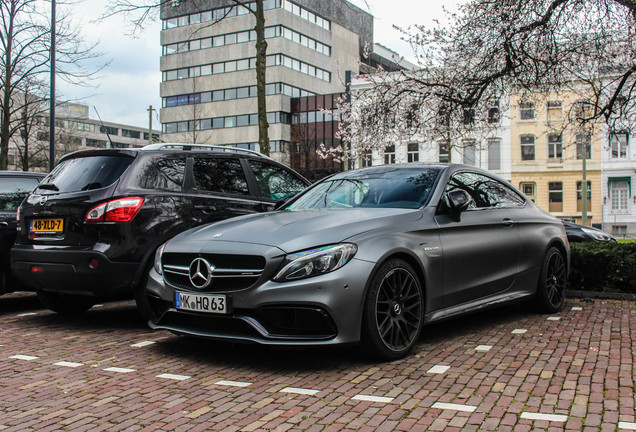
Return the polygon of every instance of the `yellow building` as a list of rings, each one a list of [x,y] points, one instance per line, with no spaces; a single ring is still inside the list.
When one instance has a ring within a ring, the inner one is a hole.
[[[583,117],[580,110],[586,110],[586,105],[577,102],[578,98],[573,92],[546,95],[514,96],[510,99],[511,167],[511,181],[541,208],[557,217],[581,223],[582,213],[582,188],[584,161],[588,188],[588,224],[601,224],[602,220],[601,186],[601,128],[599,122],[582,125],[572,119]],[[582,159],[587,146],[587,159]]]

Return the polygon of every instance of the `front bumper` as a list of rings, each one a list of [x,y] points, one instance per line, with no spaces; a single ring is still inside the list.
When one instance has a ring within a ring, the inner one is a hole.
[[[354,258],[342,268],[331,273],[298,281],[281,283],[268,280],[262,281],[248,288],[231,292],[223,292],[231,302],[230,313],[225,315],[182,311],[175,308],[175,291],[187,292],[167,284],[154,269],[150,271],[146,291],[153,313],[149,325],[155,329],[163,329],[186,335],[239,342],[248,342],[271,345],[329,345],[354,343],[359,341],[366,284],[375,264]]]
[[[14,247],[11,251],[11,268],[16,279],[31,289],[94,296],[104,298],[125,294],[132,294],[132,285],[139,263],[126,263],[114,262],[102,253],[91,250],[37,249]],[[96,266],[90,263],[96,259]]]

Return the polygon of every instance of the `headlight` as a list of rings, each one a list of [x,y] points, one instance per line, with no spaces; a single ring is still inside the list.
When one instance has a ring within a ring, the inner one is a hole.
[[[165,247],[165,243],[160,246],[157,249],[155,253],[154,264],[154,269],[158,274],[162,275],[161,256],[162,258],[163,251]]]
[[[609,237],[605,235],[594,230],[583,228],[581,228],[583,232],[587,234],[596,240],[601,241],[607,241]]]
[[[280,282],[294,280],[316,276],[333,271],[342,267],[354,256],[357,251],[357,246],[349,243],[343,244],[331,245],[302,251],[287,255],[281,269],[273,279]]]

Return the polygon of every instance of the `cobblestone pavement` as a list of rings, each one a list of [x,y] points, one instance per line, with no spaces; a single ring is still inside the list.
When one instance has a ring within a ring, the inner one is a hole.
[[[153,332],[139,319],[132,302],[116,302],[98,306],[81,317],[67,318],[41,308],[34,296],[22,293],[0,296],[0,430],[17,431],[153,431],[266,431],[377,431],[603,431],[636,430],[634,375],[634,359],[636,352],[636,302],[601,300],[590,302],[569,299],[562,313],[551,316],[533,314],[520,306],[506,307],[428,327],[411,357],[390,363],[374,363],[364,359],[356,349],[275,349],[252,345],[234,345],[179,337],[167,332]]]

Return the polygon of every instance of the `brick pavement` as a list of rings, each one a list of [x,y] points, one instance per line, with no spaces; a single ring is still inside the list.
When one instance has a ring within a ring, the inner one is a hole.
[[[569,299],[563,311],[555,316],[537,315],[515,306],[466,317],[426,328],[422,340],[409,358],[389,363],[374,363],[361,358],[355,349],[280,349],[249,345],[234,345],[180,337],[147,329],[138,317],[132,302],[116,302],[97,307],[80,317],[67,318],[40,308],[32,296],[23,293],[0,296],[0,430],[15,431],[271,431],[621,431],[636,430],[634,375],[634,357],[636,353],[636,302],[601,300],[590,302]]]

